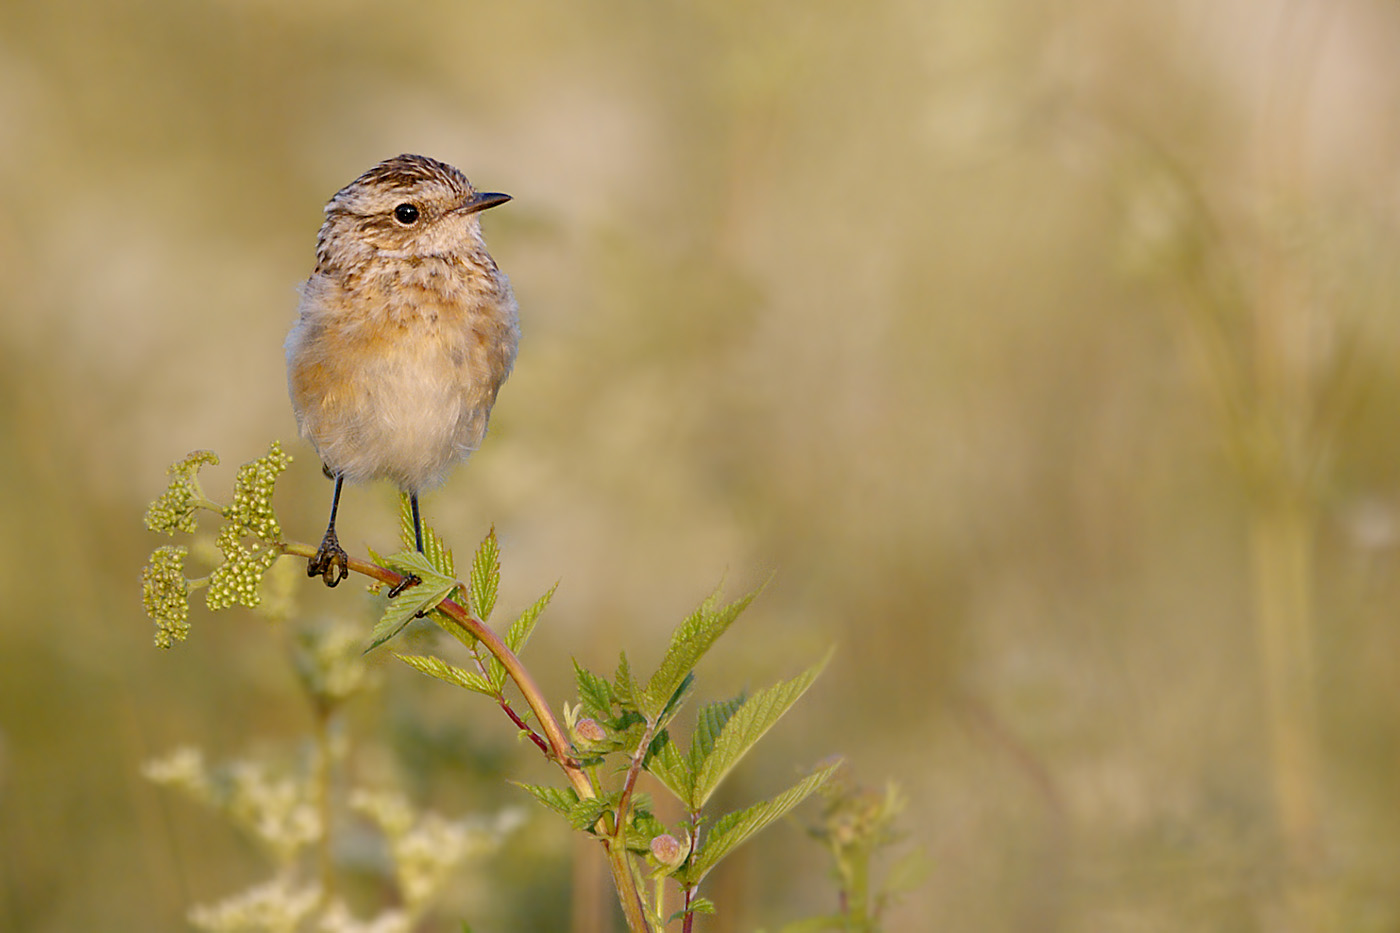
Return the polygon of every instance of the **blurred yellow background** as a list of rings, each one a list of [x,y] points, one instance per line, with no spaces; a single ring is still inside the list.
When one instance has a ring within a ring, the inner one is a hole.
[[[478,186],[516,197],[483,220],[487,241],[519,297],[525,339],[481,452],[423,505],[463,556],[494,523],[503,541],[503,608],[520,610],[557,579],[562,585],[526,657],[557,704],[572,696],[571,656],[608,671],[623,647],[642,665],[659,658],[668,630],[721,578],[730,594],[773,580],[699,674],[702,699],[791,676],[837,645],[836,661],[806,699],[738,771],[728,806],[776,792],[810,761],[841,752],[862,782],[898,781],[912,800],[904,828],[933,858],[929,880],[888,918],[891,930],[1393,930],[1400,926],[1400,635],[1395,624],[1400,326],[1400,9],[1374,0],[1175,2],[969,0],[657,3],[8,2],[0,10],[0,928],[29,931],[183,929],[185,908],[253,884],[266,868],[224,823],[143,780],[140,763],[185,742],[218,759],[304,739],[308,719],[277,641],[252,613],[195,614],[188,644],[157,653],[139,602],[139,569],[157,540],[140,523],[169,463],[198,447],[223,456],[205,482],[225,494],[233,469],[280,437],[297,458],[278,490],[287,535],[318,541],[330,492],[286,402],[282,350],[327,197],[382,157],[418,151],[459,165]],[[359,715],[395,752],[417,796],[455,814],[523,800],[504,777],[550,775],[490,705],[385,662],[382,708]],[[793,824],[774,827],[716,881],[714,930],[770,929],[833,904],[820,855]],[[528,851],[487,864],[465,916],[477,930],[546,928],[569,917],[568,841],[542,812]],[[394,546],[397,501],[384,485],[348,490],[339,529],[352,553]],[[306,582],[307,611],[373,620],[357,583],[329,594]]]

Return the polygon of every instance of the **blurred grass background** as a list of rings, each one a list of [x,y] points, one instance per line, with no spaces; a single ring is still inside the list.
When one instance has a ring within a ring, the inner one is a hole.
[[[1400,652],[1396,606],[1400,92],[1400,9],[1374,0],[1178,2],[948,0],[419,4],[12,0],[0,7],[0,750],[0,927],[29,931],[182,929],[185,909],[258,881],[265,867],[222,823],[144,782],[139,763],[186,741],[219,758],[305,737],[309,720],[276,643],[254,616],[196,614],[189,644],[157,654],[139,604],[138,570],[156,541],[140,524],[168,463],[201,446],[222,454],[210,490],[280,437],[298,457],[278,493],[288,535],[315,541],[330,493],[308,446],[294,440],[281,352],[327,197],[378,159],[407,150],[438,156],[517,200],[484,220],[488,242],[518,293],[526,337],[482,451],[424,506],[461,554],[495,523],[505,548],[504,609],[523,607],[557,578],[563,583],[530,654],[556,703],[571,695],[570,655],[607,670],[623,646],[642,663],[659,656],[668,629],[722,576],[730,592],[774,579],[699,682],[709,698],[792,674],[838,644],[833,668],[739,773],[731,805],[779,790],[801,764],[840,751],[864,782],[899,781],[912,799],[906,830],[934,857],[930,880],[889,919],[896,930],[1394,930],[1400,927]],[[366,728],[383,727],[418,793],[451,814],[521,800],[505,773],[548,774],[489,707],[391,665],[381,708],[360,711]],[[832,893],[816,850],[785,825],[717,880],[715,930],[750,930],[830,908]],[[474,929],[557,929],[569,917],[569,841],[547,821],[465,888]],[[350,490],[340,531],[353,551],[393,544],[396,500],[387,486]],[[306,587],[314,612],[370,613],[352,593]]]

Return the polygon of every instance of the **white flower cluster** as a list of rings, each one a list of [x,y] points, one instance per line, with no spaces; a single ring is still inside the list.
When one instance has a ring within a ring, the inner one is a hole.
[[[239,826],[272,851],[279,865],[289,864],[303,849],[319,840],[323,829],[309,782],[299,777],[273,775],[266,765],[253,761],[237,761],[211,772],[197,747],[181,747],[164,757],[147,763],[142,772],[153,782],[178,788],[197,800],[224,812]]]
[[[299,885],[287,874],[259,885],[212,905],[197,905],[189,911],[188,918],[192,925],[209,933],[296,933],[303,921],[315,911],[321,902],[322,894],[319,885]]]
[[[297,881],[305,872],[308,853],[325,832],[311,779],[277,773],[269,765],[245,760],[210,769],[199,749],[186,745],[144,765],[143,772],[150,781],[178,789],[221,812],[265,846],[278,868],[276,878],[215,903],[193,907],[188,916],[192,926],[214,933],[409,933],[450,883],[454,872],[466,859],[491,852],[526,819],[521,808],[510,808],[490,817],[450,820],[434,812],[419,811],[403,794],[390,790],[353,790],[348,807],[369,819],[381,832],[398,892],[398,905],[367,920],[358,919],[343,901],[322,891],[321,885]]]
[[[518,808],[509,808],[489,820],[474,819],[450,820],[431,812],[416,814],[408,801],[397,792],[360,790],[351,795],[350,806],[376,823],[386,837],[401,894],[410,911],[421,910],[444,889],[454,869],[465,859],[494,851],[504,837],[521,823],[525,817]]]
[[[377,685],[377,674],[364,661],[364,632],[360,627],[347,623],[337,623],[303,634],[297,655],[298,669],[307,688],[319,699],[333,703],[341,703],[363,689]]]
[[[180,789],[200,800],[208,800],[208,775],[201,750],[192,746],[180,746],[162,758],[149,761],[142,766],[142,772],[145,777],[155,783]]]
[[[412,919],[408,913],[399,909],[386,910],[371,920],[365,921],[358,920],[344,903],[337,900],[328,906],[319,919],[317,928],[318,933],[410,933],[412,926]]]
[[[230,765],[228,793],[224,808],[237,823],[274,851],[280,861],[289,861],[303,849],[320,839],[323,828],[311,787],[304,779],[289,776],[275,777],[264,764],[252,761],[239,761]]]

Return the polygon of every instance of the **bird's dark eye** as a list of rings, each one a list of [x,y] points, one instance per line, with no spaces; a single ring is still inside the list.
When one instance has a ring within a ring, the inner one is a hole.
[[[394,215],[397,221],[405,225],[412,225],[419,219],[419,211],[417,207],[410,203],[400,203],[394,210]]]

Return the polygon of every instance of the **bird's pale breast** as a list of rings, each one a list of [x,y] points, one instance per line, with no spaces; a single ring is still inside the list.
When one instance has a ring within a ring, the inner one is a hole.
[[[495,269],[460,268],[460,264],[408,261],[370,280],[313,275],[304,287],[299,320],[287,340],[289,386],[301,433],[312,441],[328,468],[355,482],[384,477],[415,493],[440,483],[451,466],[474,451],[483,438],[496,393],[513,365],[518,339],[517,309],[507,279]]]

